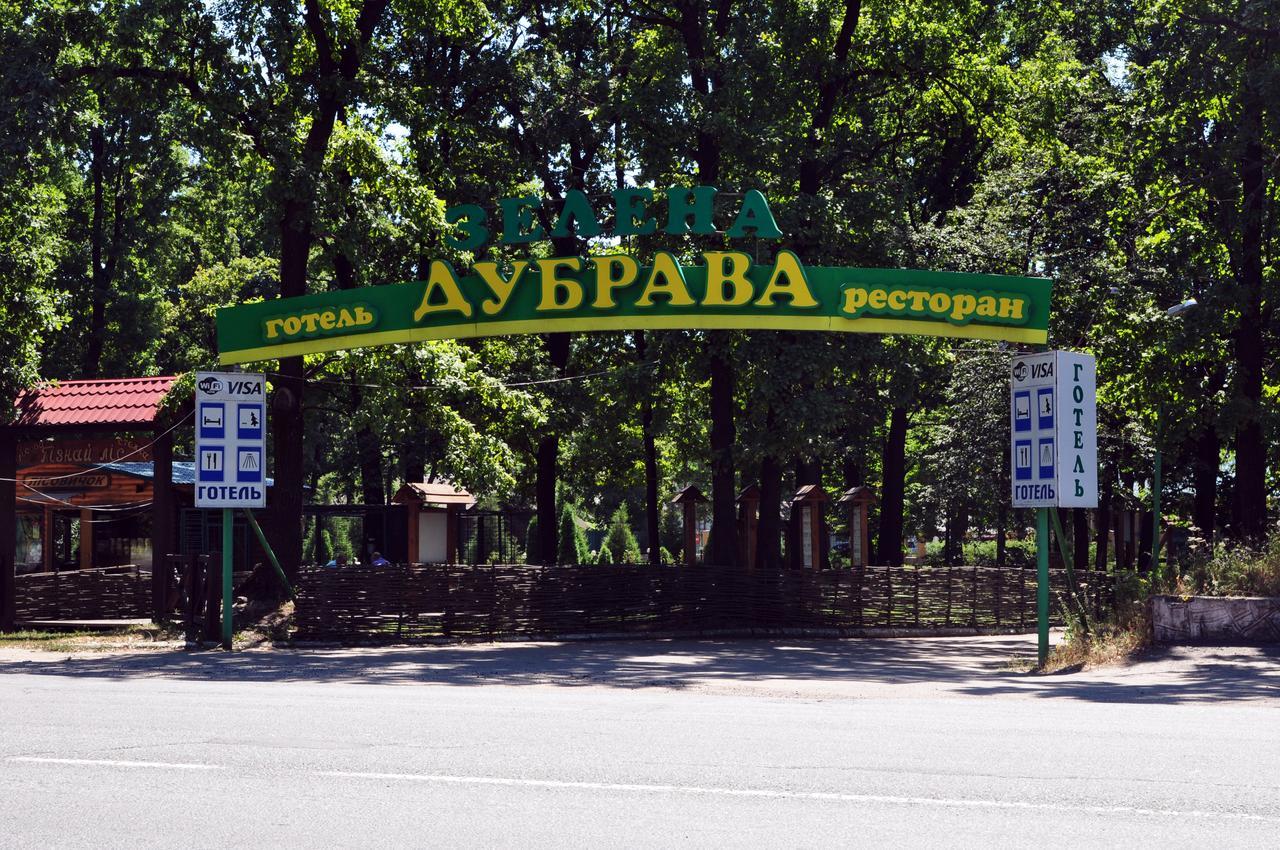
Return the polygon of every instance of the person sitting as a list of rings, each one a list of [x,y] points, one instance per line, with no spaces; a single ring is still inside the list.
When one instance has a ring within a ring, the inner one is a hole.
[[[391,566],[390,562],[382,556],[380,552],[375,551],[372,553],[371,566],[380,567]]]
[[[343,554],[339,554],[324,565],[329,568],[339,568],[346,567],[348,563],[347,555]]]

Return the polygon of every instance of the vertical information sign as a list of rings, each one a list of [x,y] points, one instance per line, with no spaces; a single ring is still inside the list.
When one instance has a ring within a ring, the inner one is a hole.
[[[195,394],[196,456],[195,506],[199,508],[265,508],[266,427],[265,378],[263,374],[197,372]]]
[[[1093,356],[1072,352],[1054,351],[1014,358],[1011,371],[1011,474],[1013,507],[1097,507],[1096,385],[1096,368]]]

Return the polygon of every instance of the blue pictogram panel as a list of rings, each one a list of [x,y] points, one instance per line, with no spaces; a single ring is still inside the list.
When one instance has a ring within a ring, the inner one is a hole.
[[[237,467],[236,480],[240,483],[257,483],[263,480],[262,462],[263,464],[262,449],[258,447],[240,447],[237,452]]]
[[[1054,425],[1055,405],[1054,390],[1051,386],[1037,389],[1037,407],[1038,427],[1043,430],[1053,429]]]
[[[201,447],[199,454],[199,460],[198,481],[203,482],[221,482],[225,480],[225,447]]]
[[[1055,477],[1055,441],[1051,436],[1038,440],[1037,462],[1040,479],[1051,479]]]
[[[224,439],[226,431],[225,412],[225,405],[221,402],[201,402],[198,406],[198,434],[201,439]]]
[[[1033,479],[1033,465],[1032,444],[1030,440],[1015,440],[1014,445],[1014,474],[1015,480],[1025,481]]]
[[[241,440],[261,440],[263,436],[263,404],[242,404],[237,405],[237,437]]]
[[[1014,428],[1016,432],[1026,432],[1031,430],[1032,424],[1031,399],[1030,391],[1016,391],[1013,398],[1014,420]]]

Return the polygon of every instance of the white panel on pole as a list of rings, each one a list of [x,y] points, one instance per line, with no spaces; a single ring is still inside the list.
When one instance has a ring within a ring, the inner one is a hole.
[[[265,378],[263,374],[198,372],[196,378],[195,404],[196,456],[195,506],[199,508],[265,508],[266,450]]]
[[[1056,351],[1018,357],[1013,360],[1011,371],[1011,482],[1014,507],[1097,507],[1096,398],[1096,368],[1092,355]]]
[[[1059,470],[1058,505],[1062,507],[1096,508],[1098,504],[1097,414],[1096,407],[1096,365],[1094,356],[1060,350],[1056,369],[1060,416],[1058,424]]]

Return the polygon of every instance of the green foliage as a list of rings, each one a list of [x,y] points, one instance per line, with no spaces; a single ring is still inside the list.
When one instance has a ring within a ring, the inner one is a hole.
[[[958,564],[994,567],[997,562],[996,541],[992,540],[966,542],[963,547],[963,553]],[[1009,568],[1034,567],[1036,562],[1036,544],[1034,539],[1024,540],[1015,540],[1011,539],[1006,541],[1005,566]],[[926,544],[925,564],[940,566],[944,564],[942,541],[931,541]]]
[[[626,503],[621,503],[611,517],[604,544],[610,552],[616,555],[619,563],[636,564],[641,563],[642,557],[638,543],[631,528]]]
[[[1163,450],[1167,512],[1212,533],[1241,529],[1240,504],[1263,510],[1280,482],[1267,450],[1280,432],[1280,359],[1276,358],[1277,172],[1272,161],[1280,143],[1276,4],[1149,0],[1133,4],[745,3],[645,2],[641,14],[605,2],[376,4],[363,0],[309,4],[104,2],[92,6],[17,0],[0,10],[0,401],[40,379],[181,373],[215,364],[213,313],[228,303],[414,279],[434,257],[465,267],[477,257],[446,246],[445,209],[517,193],[605,195],[619,184],[716,183],[730,196],[752,187],[766,191],[785,237],[748,248],[761,263],[788,247],[812,264],[917,267],[1055,278],[1051,346],[1091,351],[1098,357],[1101,482],[1116,511],[1149,487],[1153,451]],[[419,344],[307,357],[303,433],[272,452],[297,452],[313,498],[341,503],[386,498],[405,480],[453,481],[491,507],[532,505],[541,438],[557,437],[561,501],[610,526],[604,549],[623,562],[642,558],[625,507],[645,504],[647,443],[664,498],[691,482],[710,493],[708,334],[679,331],[575,335],[562,369],[539,336]],[[829,493],[857,484],[905,490],[906,529],[952,540],[951,560],[993,564],[995,544],[958,542],[1027,524],[1008,504],[1007,345],[853,334],[717,334],[733,361],[736,487],[773,474],[780,504],[796,489],[798,466],[817,468]],[[1261,586],[1251,570],[1268,556],[1223,549],[1198,567],[1203,587]],[[656,234],[617,245],[641,258],[670,249],[689,262],[723,241]],[[681,556],[681,512],[663,504],[657,542],[667,562]],[[883,460],[892,409],[908,414],[904,470]],[[586,560],[580,527],[560,513],[560,561]],[[602,248],[603,244],[531,244],[533,256]],[[1173,321],[1163,309],[1193,294],[1201,308]],[[1227,455],[1239,445],[1262,450],[1242,464]],[[491,258],[503,264],[526,254],[495,246]],[[1027,550],[1011,541],[1006,563],[1026,563]],[[541,560],[531,525],[526,558]]]
[[[578,524],[573,506],[567,503],[562,506],[558,529],[558,544],[557,563],[567,565],[589,563],[590,550],[587,543],[585,534]]]
[[[594,562],[600,565],[611,565],[617,562],[609,546],[604,543],[598,552]]]
[[[537,518],[535,515],[529,523],[525,540],[525,563],[532,564],[537,564],[542,562],[541,553],[537,528]]]
[[[1176,592],[1192,595],[1235,596],[1280,596],[1280,534],[1273,533],[1264,545],[1256,548],[1236,545],[1220,545],[1192,559],[1188,565],[1180,569],[1173,583]]]

